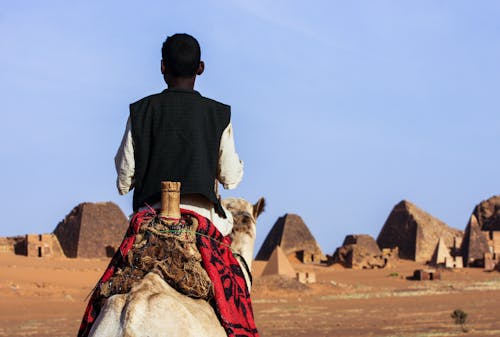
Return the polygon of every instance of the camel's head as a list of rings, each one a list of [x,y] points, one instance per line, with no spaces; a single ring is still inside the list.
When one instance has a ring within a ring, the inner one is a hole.
[[[256,220],[261,213],[263,212],[265,204],[265,199],[261,198],[254,204],[240,198],[229,198],[222,201],[223,206],[232,214],[234,222],[232,234],[231,233],[233,239],[232,248],[243,256],[249,266],[253,257],[254,246],[256,235]]]
[[[230,211],[233,217],[234,222],[233,233],[232,232],[233,237],[240,232],[245,233],[255,238],[255,234],[256,220],[260,214],[264,211],[265,203],[265,199],[261,198],[254,204],[252,204],[246,200],[241,198],[229,198],[223,200],[222,203],[225,208]]]

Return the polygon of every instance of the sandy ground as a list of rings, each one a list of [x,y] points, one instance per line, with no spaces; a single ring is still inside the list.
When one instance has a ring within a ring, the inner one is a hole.
[[[429,337],[436,336],[500,336],[500,312],[497,307],[500,302],[500,272],[487,273],[476,269],[467,269],[443,272],[441,281],[411,281],[406,279],[414,270],[423,266],[410,262],[399,261],[388,268],[379,270],[348,270],[337,267],[309,266],[295,265],[297,269],[316,273],[318,283],[306,287],[279,277],[259,276],[264,264],[260,262],[254,264],[255,281],[252,295],[257,325],[262,337],[283,336],[300,337],[311,336]],[[75,336],[86,304],[85,299],[107,265],[108,260],[29,258],[21,256],[0,256],[0,336],[38,336],[42,337]],[[463,333],[450,317],[454,309],[461,309],[468,314],[468,332]]]

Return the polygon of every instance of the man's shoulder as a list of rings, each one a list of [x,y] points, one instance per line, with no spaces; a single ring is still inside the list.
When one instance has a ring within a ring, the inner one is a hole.
[[[165,94],[165,91],[159,93],[153,94],[142,98],[130,104],[131,112],[136,111],[142,111],[150,106],[161,105],[167,97]],[[210,110],[214,111],[225,116],[231,116],[231,109],[230,105],[226,104],[210,98],[203,96],[194,90],[195,95],[189,95],[196,100],[201,100],[206,107],[210,107]]]
[[[160,98],[161,94],[162,93],[156,93],[148,96],[146,96],[130,104],[131,106],[138,105],[156,100]]]
[[[204,96],[200,96],[202,100],[204,100],[206,104],[213,106],[215,108],[220,111],[225,111],[230,112],[231,110],[231,109],[230,105],[226,104],[210,98]]]

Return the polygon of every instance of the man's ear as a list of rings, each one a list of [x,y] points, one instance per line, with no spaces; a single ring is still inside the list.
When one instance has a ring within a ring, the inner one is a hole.
[[[204,68],[205,66],[203,61],[200,61],[199,67],[198,68],[196,72],[196,75],[200,75],[204,72]]]
[[[166,68],[164,62],[162,58],[161,63],[161,72],[164,76],[165,74]]]

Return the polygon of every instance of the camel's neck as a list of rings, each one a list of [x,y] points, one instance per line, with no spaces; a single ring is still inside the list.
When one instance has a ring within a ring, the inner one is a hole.
[[[251,235],[244,233],[239,233],[233,238],[233,242],[231,246],[233,250],[242,256],[250,269],[252,263],[254,250],[255,238],[255,234]]]
[[[250,233],[246,232],[233,232],[233,241],[231,247],[235,252],[241,255],[250,270],[251,270],[252,263],[253,257],[255,240],[256,236],[255,229],[253,229]],[[247,283],[249,290],[251,286],[250,283],[250,279],[246,273],[244,266],[242,266],[242,270],[244,271]]]

